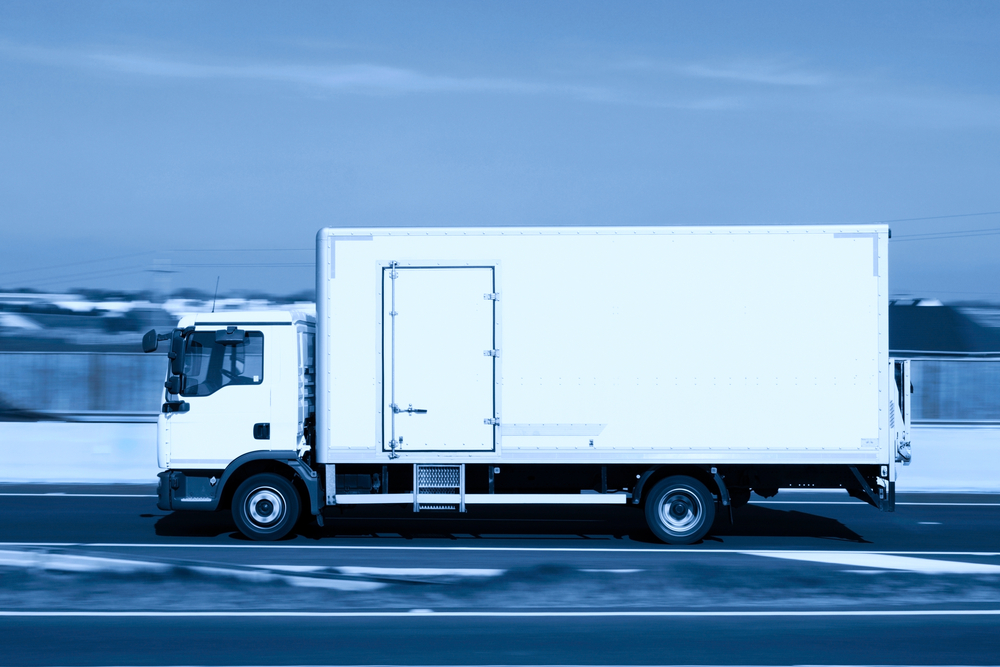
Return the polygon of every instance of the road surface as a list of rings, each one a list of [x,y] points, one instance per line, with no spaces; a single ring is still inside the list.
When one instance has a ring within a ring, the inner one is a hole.
[[[737,510],[735,526],[721,522],[704,542],[684,548],[657,544],[637,512],[547,508],[544,512],[493,508],[461,516],[423,516],[401,510],[395,517],[376,519],[350,514],[300,528],[298,536],[273,544],[251,542],[238,535],[226,514],[172,513],[156,509],[153,487],[0,485],[0,664],[353,664],[1000,664],[1000,496],[901,495],[896,514],[885,514],[840,494],[786,492]]]

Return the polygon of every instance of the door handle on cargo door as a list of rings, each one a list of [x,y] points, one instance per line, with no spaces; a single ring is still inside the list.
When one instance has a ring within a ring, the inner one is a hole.
[[[406,413],[409,414],[426,414],[428,410],[424,409],[414,408],[411,403],[407,409],[401,409],[396,405],[392,403],[391,407],[394,414]]]

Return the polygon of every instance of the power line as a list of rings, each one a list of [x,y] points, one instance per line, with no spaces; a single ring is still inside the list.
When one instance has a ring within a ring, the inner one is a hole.
[[[22,269],[0,272],[0,276],[10,275],[20,273],[43,271],[51,269],[61,269],[65,267],[102,262],[105,262],[151,254],[154,251],[146,251],[144,252],[134,253],[112,257],[78,261],[28,269]]]
[[[116,277],[126,275],[140,274],[147,270],[143,267],[136,267],[126,268],[118,267],[114,269],[106,269],[98,271],[44,279],[27,281],[28,285],[36,287],[46,286],[65,281],[74,281],[82,278],[91,279]]]
[[[931,220],[955,218],[995,215],[1000,215],[1000,211],[995,211],[991,212],[986,212],[948,215],[899,219],[885,220],[876,221],[882,223]]]
[[[946,232],[932,232],[920,234],[902,235],[892,239],[894,241],[916,241],[946,239],[957,238],[964,238],[980,236],[986,236],[1000,234],[1000,228],[985,228],[987,229],[969,230],[957,230]]]

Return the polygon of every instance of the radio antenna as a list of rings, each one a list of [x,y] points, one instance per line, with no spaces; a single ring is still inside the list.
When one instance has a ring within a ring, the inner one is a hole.
[[[213,297],[213,302],[212,311],[210,312],[214,313],[215,311],[217,296],[218,292],[219,280],[221,276],[217,276],[217,281],[215,289],[215,293]]]

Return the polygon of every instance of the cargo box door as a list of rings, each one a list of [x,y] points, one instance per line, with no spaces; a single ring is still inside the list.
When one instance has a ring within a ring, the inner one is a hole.
[[[383,271],[383,451],[489,451],[494,449],[494,376],[497,355],[494,337],[494,269],[490,267],[404,267],[389,265]]]

